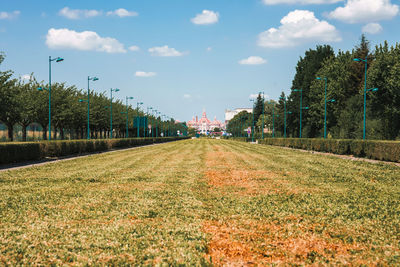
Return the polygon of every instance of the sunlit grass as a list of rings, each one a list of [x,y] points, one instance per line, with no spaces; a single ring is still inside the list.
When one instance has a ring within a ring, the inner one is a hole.
[[[304,264],[316,263],[333,264],[400,264],[400,202],[399,167],[352,161],[272,147],[220,140],[201,139],[184,141],[104,154],[36,167],[0,173],[0,264],[46,264],[85,263],[156,265],[164,263],[194,265],[211,263],[239,265],[281,263]]]

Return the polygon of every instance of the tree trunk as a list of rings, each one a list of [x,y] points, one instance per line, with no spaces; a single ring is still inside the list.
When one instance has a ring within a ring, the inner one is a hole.
[[[13,135],[13,125],[11,124],[6,124],[6,125],[8,129],[8,137],[10,141],[13,141],[14,140]]]
[[[27,141],[27,125],[22,125],[22,139],[23,141]]]
[[[64,129],[62,128],[60,128],[60,136],[63,141],[64,139]]]

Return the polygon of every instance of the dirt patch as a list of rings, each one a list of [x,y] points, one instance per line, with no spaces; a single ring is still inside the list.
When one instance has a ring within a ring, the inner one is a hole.
[[[208,153],[206,159],[206,169],[205,174],[209,185],[218,188],[227,190],[236,194],[251,196],[263,194],[274,194],[278,193],[285,194],[295,194],[303,192],[310,192],[311,188],[304,188],[297,184],[295,185],[291,183],[287,177],[290,177],[297,174],[286,172],[279,172],[263,169],[262,167],[255,164],[249,165],[245,159],[246,156],[238,153],[223,151],[223,147],[219,146],[214,146],[214,151]]]
[[[241,223],[234,221],[225,222],[209,221],[204,222],[203,227],[203,231],[212,236],[208,248],[208,253],[205,258],[215,264],[226,266],[234,266],[274,264],[312,264],[315,262],[324,262],[328,264],[347,264],[351,262],[357,265],[364,264],[373,264],[370,259],[363,259],[359,255],[355,256],[354,254],[368,252],[368,248],[360,246],[356,244],[347,244],[340,240],[331,239],[327,234],[318,235],[312,231],[315,226],[296,223],[280,224],[249,220]]]

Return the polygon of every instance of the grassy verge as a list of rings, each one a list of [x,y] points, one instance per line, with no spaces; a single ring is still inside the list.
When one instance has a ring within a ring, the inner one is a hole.
[[[258,146],[235,141],[202,139],[169,143],[158,146],[98,155],[49,165],[0,173],[0,264],[76,264],[95,263],[99,264],[176,265],[204,265],[211,264],[222,265],[281,264],[373,264],[400,265],[400,182],[398,178],[399,167],[358,162],[265,146]]]

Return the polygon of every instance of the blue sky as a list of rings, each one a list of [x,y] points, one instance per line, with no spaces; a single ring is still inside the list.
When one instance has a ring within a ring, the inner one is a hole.
[[[120,88],[117,98],[124,99],[126,95],[136,97],[132,104],[136,105],[136,99],[144,103],[144,107],[151,106],[165,114],[185,122],[206,109],[209,118],[224,119],[224,109],[251,106],[249,96],[263,90],[271,99],[277,99],[282,91],[289,92],[298,59],[307,50],[319,44],[331,44],[336,51],[352,49],[364,31],[373,46],[386,40],[393,45],[400,37],[399,0],[189,0],[75,1],[56,1],[0,0],[0,50],[6,54],[6,60],[1,66],[1,70],[12,69],[17,77],[32,73],[40,80],[48,81],[48,56],[65,58],[65,62],[54,64],[52,80],[86,89],[87,75],[100,77],[92,87],[99,92],[109,92],[109,88]]]

